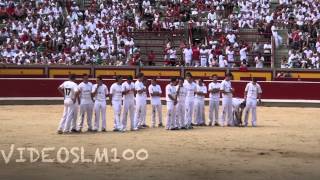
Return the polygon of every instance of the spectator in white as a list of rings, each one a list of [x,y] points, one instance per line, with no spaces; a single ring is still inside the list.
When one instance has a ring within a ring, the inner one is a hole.
[[[170,64],[171,66],[175,66],[176,64],[176,57],[177,59],[175,47],[173,47],[168,51]]]
[[[260,52],[255,58],[254,60],[256,65],[256,68],[263,68],[264,64],[264,58],[265,57],[261,56]]]
[[[186,66],[190,66],[191,65],[192,57],[192,50],[190,46],[186,47],[188,48],[184,48],[183,52],[184,56],[184,61]]]
[[[249,49],[245,46],[244,46],[240,49],[239,54],[240,52],[240,59],[243,64],[247,64],[248,62],[247,53],[247,49]]]
[[[306,58],[310,59],[312,57],[313,53],[313,51],[309,48],[304,48],[306,49],[302,52],[304,53]]]
[[[213,8],[208,14],[207,17],[207,19],[212,21],[212,23],[215,19],[216,21],[217,15],[216,17],[216,13]]]
[[[142,5],[143,9],[149,9],[150,5],[150,1],[148,0],[143,0]]]
[[[274,24],[271,28],[272,34],[275,42],[276,48],[279,48],[281,45],[283,41],[283,38],[278,34],[277,29],[275,25]]]
[[[234,64],[234,55],[235,53],[232,47],[230,46],[229,45],[226,49],[226,53],[228,62],[228,67],[232,67]]]
[[[202,48],[200,50],[200,66],[203,67],[207,67],[208,57],[208,50],[204,47],[206,46],[202,46]]]
[[[222,68],[229,66],[228,65],[228,64],[227,60],[226,60],[224,55],[222,54],[220,54],[218,58],[219,67]]]
[[[228,39],[229,43],[234,44],[236,41],[236,35],[233,33],[231,32],[227,34],[226,38]]]
[[[319,57],[317,53],[314,53],[312,57],[311,58],[310,57],[313,68],[318,69],[319,69]]]

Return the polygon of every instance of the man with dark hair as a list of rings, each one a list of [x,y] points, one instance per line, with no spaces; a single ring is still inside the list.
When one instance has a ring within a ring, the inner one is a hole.
[[[186,79],[183,86],[186,88],[186,98],[185,103],[186,108],[185,119],[187,123],[187,128],[190,129],[192,128],[192,122],[194,107],[194,100],[196,88],[197,84],[193,81],[191,73],[187,73],[186,75]]]
[[[256,114],[257,98],[260,104],[261,102],[261,97],[262,91],[261,86],[257,83],[257,79],[256,78],[252,78],[252,82],[249,82],[246,86],[245,91],[244,98],[246,101],[246,106],[244,112],[245,115],[244,120],[244,126],[247,126],[248,124],[248,116],[251,109],[252,111],[252,126],[255,127],[256,125],[256,118],[257,120]]]
[[[113,108],[114,114],[114,127],[113,131],[118,132],[116,131],[121,131],[123,132],[124,130],[121,123],[120,122],[121,113],[122,97],[122,77],[120,76],[116,76],[115,80],[117,81],[111,85],[113,86],[110,87],[110,96],[111,104]]]
[[[209,85],[208,89],[210,101],[209,99],[209,126],[219,125],[218,122],[219,121],[218,119],[220,96],[220,84],[218,81],[218,76],[215,74],[213,74],[212,77],[212,81]]]
[[[135,103],[134,96],[135,86],[133,82],[133,77],[130,75],[129,75],[126,82],[122,83],[123,102],[122,124],[124,132],[127,126],[127,117],[129,113],[130,122],[131,126],[131,130],[134,130],[134,119]]]
[[[169,130],[176,130],[177,128],[175,124],[174,125],[175,115],[176,108],[175,107],[177,103],[176,92],[177,94],[176,87],[176,78],[171,78],[170,85],[169,83],[166,87],[166,94],[167,108],[167,112],[166,129]]]
[[[178,125],[178,128],[185,129],[186,129],[187,123],[185,120],[185,102],[187,91],[183,84],[184,84],[184,78],[182,77],[180,77],[178,81],[178,85],[176,86],[177,92],[177,98],[176,113],[176,117],[175,121]]]
[[[134,130],[138,130],[139,127],[142,128],[144,124],[143,124],[145,113],[146,115],[146,101],[147,97],[146,92],[146,87],[144,83],[144,75],[143,73],[139,73],[137,76],[138,80],[135,83],[136,99],[135,104],[136,102],[135,119],[134,117],[135,125]]]
[[[158,79],[154,78],[151,80],[151,84],[148,88],[149,93],[151,102],[152,110],[152,126],[154,129],[156,122],[156,114],[158,114],[158,119],[159,123],[158,126],[161,127],[162,127],[162,110],[161,99],[160,99],[162,92],[160,85],[157,84],[157,80]]]
[[[232,106],[232,99],[234,91],[234,90],[231,85],[231,81],[232,75],[231,73],[227,73],[225,77],[225,80],[223,80],[220,87],[220,91],[222,94],[222,113],[220,125],[224,127],[227,123],[228,126],[233,126]],[[227,122],[226,120],[227,117]]]
[[[83,81],[78,85],[80,101],[80,121],[78,126],[80,132],[82,130],[83,126],[84,118],[86,114],[87,120],[88,130],[89,132],[92,131],[92,122],[93,104],[93,99],[91,95],[92,87],[93,86],[91,82],[89,82],[89,77],[87,74],[83,74]]]
[[[74,132],[76,132],[76,130],[74,130],[70,131],[70,127],[73,119],[74,117],[74,113],[79,92],[77,84],[75,82],[75,76],[74,74],[70,74],[69,76],[69,80],[64,82],[58,87],[58,92],[59,90],[60,94],[64,96],[64,110],[63,115],[60,122],[58,129],[58,134]]]
[[[99,124],[100,118],[100,114],[102,118],[102,127],[101,131],[104,132],[106,132],[106,97],[108,96],[109,92],[107,87],[104,83],[103,85],[102,77],[100,76],[98,77],[97,78],[96,83],[97,84],[93,85],[92,92],[92,97],[94,97],[95,101],[94,105],[95,119],[94,130],[92,131],[99,131],[99,130],[100,122]]]

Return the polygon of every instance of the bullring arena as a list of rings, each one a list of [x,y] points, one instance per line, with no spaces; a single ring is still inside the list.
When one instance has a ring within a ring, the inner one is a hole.
[[[320,111],[320,2],[313,0],[28,0],[0,0],[0,180],[85,180],[89,179],[132,180],[206,180],[316,180],[320,179]],[[84,127],[71,125],[79,122],[83,110],[90,114],[94,108],[92,123],[100,107],[106,114],[106,132],[94,124],[91,128],[85,120]],[[249,125],[238,123],[233,113],[245,119],[247,109],[254,109],[257,103],[257,124],[252,123],[250,114]],[[124,109],[129,109],[134,106],[134,126],[129,119],[126,128],[120,120]],[[152,112],[161,107],[163,127],[152,127]],[[209,111],[219,107],[219,122],[209,125]],[[175,117],[174,110],[186,109],[180,112]],[[180,85],[176,86],[175,78],[179,78]],[[76,113],[77,103],[82,111]],[[229,113],[227,122],[222,117]],[[178,119],[184,122],[177,126]],[[151,104],[157,100],[158,105]],[[166,123],[167,119],[174,123]]]

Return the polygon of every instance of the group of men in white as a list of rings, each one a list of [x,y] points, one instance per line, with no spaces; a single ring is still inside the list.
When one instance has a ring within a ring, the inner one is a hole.
[[[70,75],[69,80],[62,83],[58,88],[59,92],[64,96],[64,111],[58,129],[58,134],[83,132],[85,115],[87,120],[88,132],[106,132],[106,118],[107,98],[109,97],[111,105],[113,109],[113,131],[124,132],[127,130],[127,120],[129,115],[130,123],[130,130],[135,131],[149,127],[146,125],[147,93],[149,94],[152,111],[151,116],[152,128],[156,128],[156,120],[158,120],[157,127],[163,127],[162,118],[162,107],[161,98],[163,93],[161,87],[157,82],[157,78],[153,78],[147,89],[147,80],[142,73],[138,73],[136,82],[133,82],[133,77],[130,75],[124,83],[121,76],[117,76],[114,82],[109,89],[103,82],[102,77],[98,77],[94,86],[89,80],[89,76],[85,74],[82,81],[79,85],[75,83],[76,75]],[[231,83],[232,73],[227,73],[224,80],[220,83],[217,75],[212,75],[212,82],[209,83],[208,88],[201,78],[196,82],[190,73],[186,73],[186,78],[171,78],[169,83],[165,88],[165,97],[167,109],[165,129],[170,130],[191,129],[195,126],[248,126],[248,120],[249,112],[252,111],[252,126],[256,127],[256,112],[257,102],[261,102],[261,97],[262,91],[260,86],[254,78],[246,85],[244,98],[233,98],[234,90]],[[209,93],[209,123],[206,125],[205,108],[205,97]],[[219,112],[220,96],[222,93],[222,112],[219,118]],[[244,125],[242,122],[242,112],[244,112]],[[80,109],[80,116],[78,124],[78,109]],[[94,111],[94,124],[92,124],[93,113]]]

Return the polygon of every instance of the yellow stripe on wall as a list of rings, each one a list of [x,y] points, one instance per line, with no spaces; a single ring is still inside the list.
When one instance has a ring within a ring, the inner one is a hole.
[[[0,69],[0,75],[43,75],[44,73],[43,69]]]
[[[234,79],[235,80],[240,80],[241,77],[255,77],[266,78],[267,81],[271,81],[272,77],[272,73],[270,72],[232,72]]]
[[[185,72],[189,72],[193,75],[191,76],[198,77],[210,77],[214,74],[215,74],[219,77],[223,77],[225,76],[225,72],[219,71],[218,72],[212,71],[187,71]]]
[[[290,73],[292,78],[320,78],[320,73]]]
[[[72,74],[79,75],[86,74],[90,74],[90,70],[88,69],[50,69],[49,72],[49,77],[52,78],[53,78],[53,77],[58,75],[59,76]]]
[[[180,71],[167,71],[163,70],[163,71],[158,70],[160,71],[152,70],[141,70],[142,74],[143,72],[145,76],[167,76],[165,77],[172,76],[180,76]]]
[[[95,70],[95,73],[96,77],[101,76],[114,76],[118,75],[125,76],[131,75],[134,76],[135,74],[135,70],[111,70],[107,69],[105,70]]]

